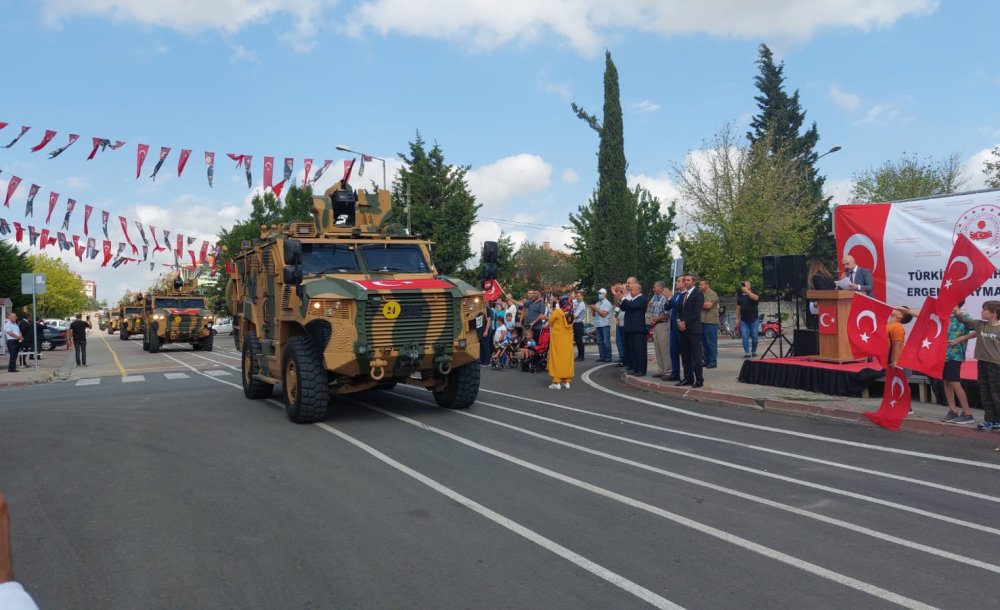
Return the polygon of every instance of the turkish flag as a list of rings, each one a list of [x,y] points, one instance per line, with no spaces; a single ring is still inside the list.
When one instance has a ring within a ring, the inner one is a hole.
[[[54,137],[56,135],[56,131],[52,130],[46,130],[42,139],[41,142],[32,148],[31,147],[31,152],[36,152],[40,150],[46,146]]]
[[[486,280],[484,283],[484,302],[488,303],[499,298],[503,291],[501,286],[497,280]]]
[[[956,241],[946,266],[941,285],[939,289],[935,311],[941,319],[949,320],[953,309],[959,302],[971,294],[988,280],[996,270],[994,265],[966,235],[960,233]]]
[[[942,317],[937,313],[941,303],[932,297],[928,297],[925,301],[921,312],[908,336],[898,363],[901,366],[921,372],[930,377],[941,379],[946,358],[948,327],[951,317]]]
[[[264,159],[263,182],[263,186],[265,190],[272,187],[273,181],[273,175],[274,157],[269,156],[265,156]]]
[[[899,430],[902,422],[909,413],[911,406],[911,399],[910,390],[904,370],[900,367],[890,367],[886,372],[884,392],[882,401],[878,410],[874,412],[865,412],[864,415],[877,425],[892,430]]]
[[[844,205],[837,206],[834,221],[838,252],[843,256],[850,255],[854,257],[858,266],[870,270],[873,276],[873,295],[885,300],[887,292],[887,269],[883,238],[892,204],[886,203],[872,203],[870,204]]]
[[[46,218],[46,224],[50,223],[51,216],[53,212],[58,200],[60,196],[58,193],[52,192],[50,190],[50,197],[48,210],[48,214]]]
[[[22,180],[22,179],[16,176],[12,176],[8,183],[8,186],[6,196],[4,203],[4,207],[9,207],[9,203],[11,198],[18,187]]]
[[[885,326],[894,308],[882,302],[859,293],[855,293],[852,297],[852,303],[848,320],[844,321],[853,353],[856,358],[871,356],[884,368],[888,365],[888,356],[889,344]]]
[[[142,167],[148,154],[149,149],[149,145],[141,143],[137,145],[137,165],[136,180],[140,177]]]
[[[836,313],[836,307],[828,305],[819,305],[818,322],[819,334],[824,335],[837,335],[838,323]]]
[[[341,182],[346,184],[349,181],[353,168],[356,159],[348,160],[344,160],[344,174],[342,178]]]
[[[309,177],[313,163],[313,159],[304,159],[304,179],[303,184],[309,184]]]
[[[189,157],[191,154],[191,149],[182,149],[181,151],[177,169],[178,177],[180,177],[185,167]]]
[[[46,228],[41,230],[40,236],[40,240],[39,249],[44,250],[48,245],[49,229]]]

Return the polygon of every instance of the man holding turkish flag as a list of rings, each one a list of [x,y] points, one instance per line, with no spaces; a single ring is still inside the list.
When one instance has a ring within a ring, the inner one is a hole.
[[[849,339],[855,358],[861,358],[871,356],[883,368],[888,367],[888,357],[889,347],[887,334],[885,329],[888,319],[894,308],[882,302],[856,292],[852,297],[851,309],[847,320],[840,322],[846,324]]]
[[[498,281],[496,280],[486,280],[484,283],[484,303],[490,303],[496,300],[503,294],[503,290]]]
[[[865,412],[864,415],[877,425],[892,430],[899,430],[902,422],[909,413],[911,406],[911,396],[905,373],[902,368],[894,366],[887,369],[885,380],[885,387],[882,401],[878,410],[874,412]]]
[[[910,332],[897,365],[921,372],[930,377],[941,379],[946,358],[948,327],[950,316],[943,318],[937,314],[940,308],[940,302],[932,297],[926,297],[922,310],[916,315],[917,319]]]
[[[995,266],[968,237],[960,233],[956,241],[946,266],[938,294],[935,312],[941,320],[949,320],[954,307],[986,282],[995,273]]]

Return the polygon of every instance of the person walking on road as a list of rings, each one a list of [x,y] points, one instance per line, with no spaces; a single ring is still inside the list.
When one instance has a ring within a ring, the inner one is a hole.
[[[70,330],[72,334],[75,352],[76,365],[87,367],[86,360],[87,331],[93,328],[89,320],[82,320],[82,313],[77,313],[76,318],[70,325]]]
[[[24,340],[20,328],[17,323],[17,314],[11,313],[3,325],[3,332],[9,356],[8,372],[17,372],[17,360],[20,341]]]
[[[557,291],[552,297],[552,310],[548,318],[548,323],[550,330],[550,337],[547,369],[553,380],[548,389],[570,389],[570,382],[574,375],[573,339],[572,322],[566,316],[572,316],[572,307],[568,296],[562,296]]]

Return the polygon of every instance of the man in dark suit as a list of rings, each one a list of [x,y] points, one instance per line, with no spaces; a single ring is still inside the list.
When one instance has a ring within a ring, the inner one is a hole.
[[[628,344],[627,350],[629,355],[627,366],[631,368],[625,372],[638,377],[646,376],[648,358],[646,345],[648,333],[648,329],[645,319],[648,300],[642,293],[641,285],[635,277],[629,277],[624,288],[632,298],[626,298],[623,293],[616,295],[620,300],[619,308],[625,313],[624,325],[621,330],[625,332],[625,339]]]
[[[867,296],[872,296],[873,284],[873,276],[871,271],[863,268],[858,267],[853,257],[848,255],[842,259],[842,264],[844,268],[844,277],[850,281],[850,290],[861,292]]]
[[[678,323],[678,328],[680,332],[680,353],[685,377],[675,385],[699,388],[704,385],[701,340],[702,329],[701,322],[701,317],[704,301],[704,294],[696,288],[696,280],[693,275],[685,274],[684,279],[685,292],[682,298]]]

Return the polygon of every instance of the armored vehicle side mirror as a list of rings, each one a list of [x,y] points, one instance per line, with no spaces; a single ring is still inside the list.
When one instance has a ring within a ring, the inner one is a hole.
[[[283,241],[283,257],[286,265],[296,266],[301,265],[302,255],[302,245],[300,241],[291,239]]]
[[[302,273],[301,266],[297,265],[286,265],[283,269],[283,280],[285,284],[294,285],[299,285],[302,281]]]

